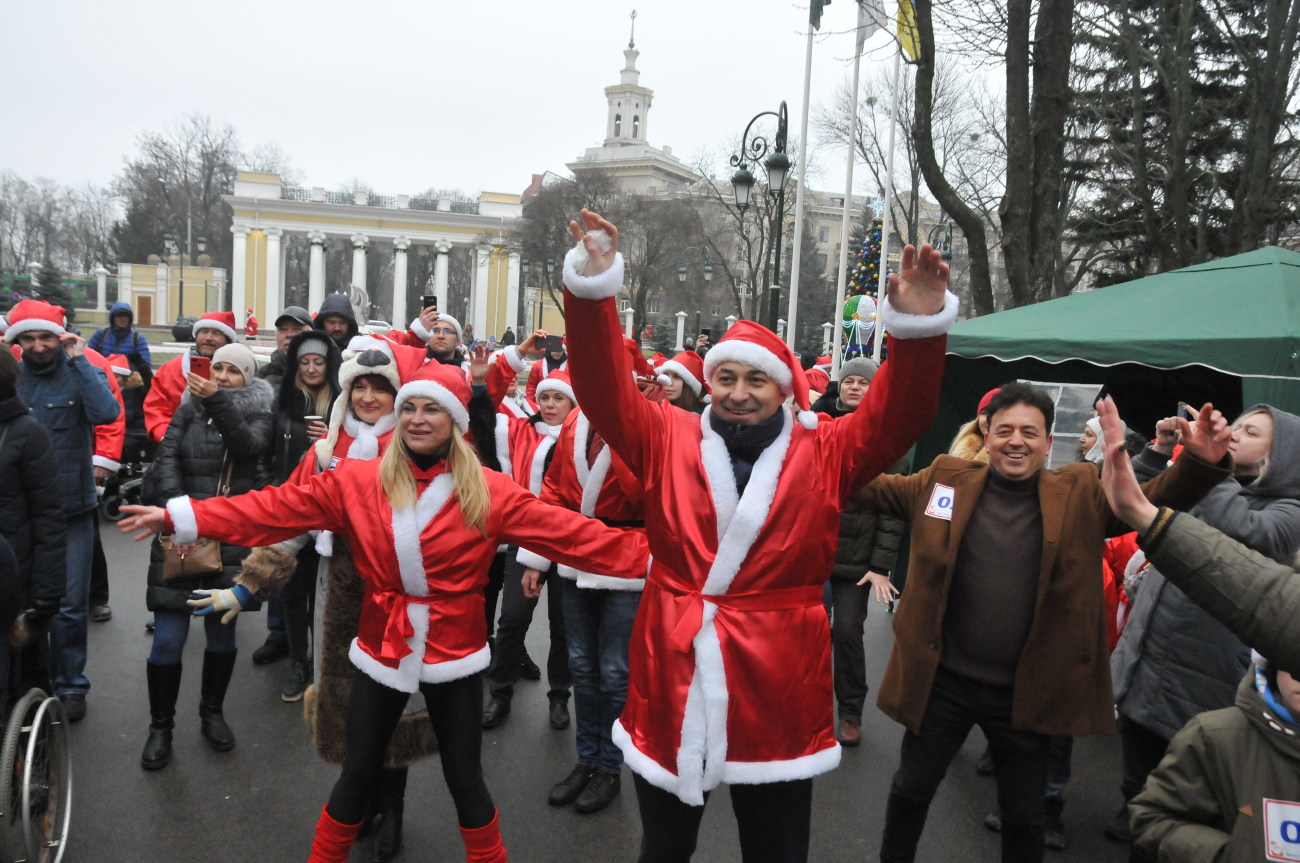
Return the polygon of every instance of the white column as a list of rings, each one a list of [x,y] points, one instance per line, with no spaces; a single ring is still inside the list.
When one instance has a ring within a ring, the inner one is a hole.
[[[735,315],[730,315],[725,318],[726,324],[726,329],[728,330],[735,324],[738,319]]]
[[[368,244],[368,237],[361,233],[355,233],[351,238],[353,249],[353,254],[351,280],[351,285],[364,291],[366,287],[366,252]]]
[[[783,341],[785,340],[785,333],[787,321],[778,317],[777,322],[777,337]]]
[[[250,228],[241,224],[235,224],[230,227],[234,237],[233,246],[231,281],[232,289],[231,304],[235,319],[235,329],[237,333],[242,330],[246,306],[247,238]]]
[[[106,301],[107,279],[109,272],[106,268],[101,265],[95,268],[94,273],[96,277],[97,287],[96,303],[95,307],[96,311],[106,311]]]
[[[164,261],[155,268],[155,316],[156,322],[166,326],[171,319],[169,312],[169,267]]]
[[[510,252],[508,259],[508,269],[507,292],[505,307],[505,319],[500,329],[497,333],[498,338],[503,334],[506,327],[516,327],[518,323],[520,280],[520,255],[515,252]]]
[[[449,254],[452,248],[452,243],[445,241],[439,241],[434,246],[436,254],[434,272],[434,294],[439,297],[440,302],[445,306],[448,287],[448,280]]]
[[[687,313],[682,310],[674,314],[677,320],[676,338],[674,351],[681,352],[685,350],[684,343],[684,330]]]
[[[37,297],[40,285],[39,278],[39,272],[42,265],[38,262],[30,262],[27,266],[30,280],[28,285],[33,297]]]
[[[325,277],[325,264],[324,247],[326,240],[326,236],[323,231],[315,230],[307,234],[310,245],[309,278],[308,312],[316,312],[322,304],[324,299]]]
[[[831,333],[833,327],[832,323],[827,322],[822,324],[824,353],[830,353],[832,344]]]
[[[405,328],[407,321],[407,276],[409,239],[404,236],[398,236],[393,242],[395,252],[393,293],[392,308],[390,322],[399,329]]]
[[[487,321],[488,295],[491,288],[489,281],[490,265],[492,249],[490,245],[481,245],[476,248],[476,263],[474,284],[471,293],[470,312],[468,316],[472,325],[474,339],[486,337]],[[443,266],[444,256],[440,253],[438,264]]]
[[[276,226],[264,229],[266,240],[266,269],[264,302],[265,306],[261,311],[261,319],[264,323],[273,325],[275,318],[284,307],[284,294],[281,274],[282,236],[284,231]]]
[[[634,310],[632,306],[629,306],[624,309],[624,323],[625,337],[629,338],[633,338],[633,326]]]

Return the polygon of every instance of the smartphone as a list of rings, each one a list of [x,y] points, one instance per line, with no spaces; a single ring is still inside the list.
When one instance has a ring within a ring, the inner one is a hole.
[[[700,331],[700,335],[704,336],[711,339],[711,328],[702,328]]]
[[[545,350],[550,353],[560,352],[564,350],[563,340],[562,336],[556,335],[547,335],[545,342]]]
[[[1192,418],[1187,404],[1179,401],[1176,414],[1178,418],[1187,420],[1190,422]]]
[[[432,308],[436,311],[438,307],[438,300],[436,295],[423,295],[421,299],[423,309],[428,309]]]
[[[207,380],[211,380],[211,358],[203,356],[196,356],[191,358],[190,365],[190,371],[195,374]]]

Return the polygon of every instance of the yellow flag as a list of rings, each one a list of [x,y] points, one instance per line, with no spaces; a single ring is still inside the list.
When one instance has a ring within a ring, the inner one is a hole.
[[[919,34],[916,26],[914,9],[911,0],[899,0],[897,19],[897,35],[901,48],[910,60],[915,61],[919,58],[920,52]]]

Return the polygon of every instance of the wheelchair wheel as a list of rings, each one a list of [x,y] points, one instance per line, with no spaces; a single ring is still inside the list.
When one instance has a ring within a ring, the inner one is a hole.
[[[23,826],[22,791],[27,732],[35,718],[35,714],[47,696],[40,689],[31,689],[16,702],[9,715],[0,749],[0,862],[12,863],[29,859]]]

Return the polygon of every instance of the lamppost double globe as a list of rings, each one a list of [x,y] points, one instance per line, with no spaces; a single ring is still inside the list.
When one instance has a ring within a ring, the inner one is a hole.
[[[163,239],[169,262],[173,256],[177,258],[179,268],[178,291],[178,305],[177,324],[181,322],[184,317],[184,269],[186,261],[191,252],[190,243],[190,220],[187,216],[186,223],[186,235],[183,241],[178,235],[170,231],[164,234]],[[204,253],[206,249],[206,238],[201,235],[193,242],[200,254]]]
[[[763,272],[769,292],[769,308],[767,326],[775,332],[779,310],[780,286],[776,283],[779,277],[781,257],[782,218],[784,211],[784,185],[791,163],[787,153],[788,124],[786,103],[782,101],[778,111],[764,111],[752,118],[745,128],[739,150],[728,161],[736,170],[732,177],[733,193],[743,229],[745,211],[750,206],[753,187],[756,181],[749,166],[762,160],[768,179],[768,189],[776,189],[776,208],[772,219],[769,249],[772,253]],[[766,116],[777,117],[777,133],[771,142],[765,137],[750,134],[755,122]]]

